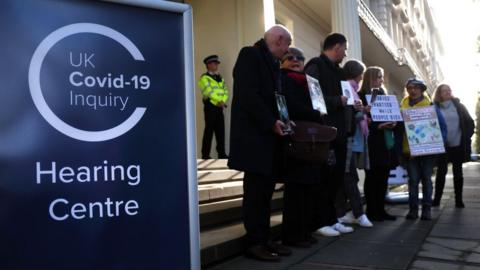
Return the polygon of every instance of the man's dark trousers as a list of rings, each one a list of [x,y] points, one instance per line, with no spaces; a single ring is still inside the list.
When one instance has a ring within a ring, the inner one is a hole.
[[[201,154],[202,152],[202,158],[205,159],[210,158],[211,145],[214,132],[217,144],[216,148],[219,158],[226,158],[225,147],[225,134],[223,108],[214,105],[208,100],[203,100],[204,106],[205,127],[203,136]]]
[[[272,196],[275,186],[275,182],[271,180],[271,177],[265,176],[260,174],[245,172],[244,175],[243,187],[244,191],[243,206],[244,225],[246,230],[246,235],[248,246],[259,245],[264,245],[268,243],[270,239],[270,223],[271,201]]]

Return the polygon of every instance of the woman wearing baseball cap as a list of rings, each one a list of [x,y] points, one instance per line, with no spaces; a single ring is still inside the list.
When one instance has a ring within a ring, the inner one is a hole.
[[[397,152],[401,153],[399,158],[406,166],[409,178],[408,182],[409,192],[409,212],[405,218],[412,220],[419,218],[418,212],[419,208],[418,189],[419,182],[422,181],[422,190],[423,191],[421,220],[431,220],[432,192],[433,188],[431,178],[436,159],[438,155],[411,156],[408,141],[405,135],[405,129],[404,125],[400,125],[396,130],[395,139]],[[425,107],[432,105],[432,101],[426,93],[427,87],[425,83],[421,80],[416,78],[410,78],[405,82],[406,95],[401,102],[400,109],[409,109]],[[445,122],[441,114],[437,112],[439,122],[443,137],[446,138],[446,129]]]

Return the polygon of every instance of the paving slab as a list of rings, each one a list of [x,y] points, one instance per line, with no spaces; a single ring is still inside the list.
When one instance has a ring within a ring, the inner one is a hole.
[[[436,224],[432,231],[430,235],[436,237],[442,237],[462,239],[471,239],[480,240],[480,224]]]
[[[342,236],[344,240],[355,241],[363,243],[387,243],[403,245],[404,244],[421,244],[423,240],[428,233],[428,230],[424,228],[418,228],[417,226],[405,225],[400,226],[385,226],[381,228],[377,227],[369,228],[363,228],[357,227],[353,233],[343,236]],[[403,221],[406,223],[408,221]]]
[[[336,241],[324,249],[305,260],[305,263],[318,264],[324,264],[332,266],[346,266],[351,268],[354,267],[363,267],[385,269],[406,269],[406,268],[417,251],[418,247],[417,245],[411,245],[403,244],[403,245],[384,243],[369,243],[344,240],[341,239]]]
[[[438,220],[437,224],[442,224],[463,225],[476,224],[480,224],[480,208],[471,208],[469,207],[464,209],[456,209],[452,211],[444,210],[441,216]]]
[[[463,262],[476,263],[480,264],[480,241],[462,240],[444,238],[428,237],[422,247],[417,256],[424,258],[437,259],[446,260],[454,262]]]
[[[380,227],[398,227],[409,228],[413,226],[418,229],[423,229],[428,230],[432,227],[432,223],[429,221],[423,221],[419,219],[415,220],[408,220],[405,218],[409,210],[408,205],[402,204],[398,204],[387,206],[387,211],[388,213],[397,217],[398,218],[394,221],[373,222],[374,226],[373,228]],[[432,209],[432,216],[435,220],[440,214],[440,209]]]
[[[268,270],[289,269],[290,266],[300,264],[308,257],[317,252],[335,240],[334,238],[318,237],[318,243],[307,249],[296,248],[292,248],[293,253],[289,256],[281,258],[281,261],[272,263],[270,262],[262,262],[250,259],[243,256],[240,256],[234,259],[220,265],[208,269],[215,270],[240,270],[255,269]]]
[[[326,264],[316,263],[301,263],[303,264],[299,264],[292,267],[286,268],[289,270],[340,270],[346,270],[344,269],[353,270],[371,270],[372,268],[359,267],[343,266],[337,266],[339,265],[334,266]]]
[[[412,264],[412,266],[408,269],[415,270],[480,270],[480,267],[478,266],[465,265],[461,264],[449,263],[435,261],[423,260],[415,260]]]

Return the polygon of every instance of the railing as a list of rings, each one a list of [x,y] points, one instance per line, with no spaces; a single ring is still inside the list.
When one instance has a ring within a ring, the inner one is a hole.
[[[422,76],[422,73],[408,51],[404,49],[397,46],[379,22],[363,0],[358,0],[358,9],[359,17],[363,20],[366,25],[385,48],[390,55],[394,58],[396,62],[400,65],[406,64],[412,71],[415,75]]]

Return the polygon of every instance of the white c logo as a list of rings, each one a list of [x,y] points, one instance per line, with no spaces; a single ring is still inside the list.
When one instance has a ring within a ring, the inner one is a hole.
[[[143,107],[137,107],[130,117],[120,124],[110,129],[99,131],[87,131],[76,128],[66,123],[54,114],[46,102],[40,86],[40,73],[42,64],[47,53],[57,42],[69,36],[80,33],[93,33],[102,35],[110,38],[121,44],[132,56],[136,61],[144,61],[143,56],[137,47],[126,37],[122,34],[108,27],[102,25],[90,23],[77,23],[62,27],[53,32],[44,39],[39,45],[34,53],[30,63],[29,74],[29,82],[30,92],[34,103],[40,113],[49,124],[62,133],[72,138],[84,141],[95,142],[104,141],[112,139],[122,135],[127,132],[137,124],[147,109]]]

